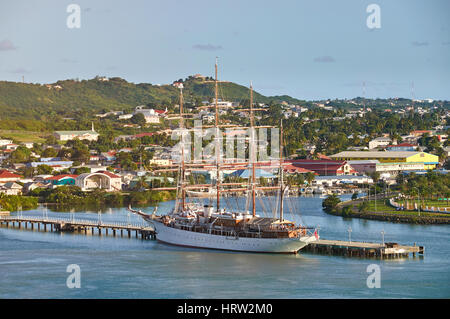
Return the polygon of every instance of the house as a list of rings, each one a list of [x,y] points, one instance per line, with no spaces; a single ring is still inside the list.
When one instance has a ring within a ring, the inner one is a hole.
[[[392,139],[388,137],[379,137],[374,139],[369,142],[369,149],[374,149],[381,146],[386,146],[391,144],[392,143]]]
[[[151,159],[149,162],[150,165],[163,166],[168,166],[172,165],[172,161],[171,159],[157,158],[153,158],[155,159]]]
[[[47,165],[57,170],[60,170],[71,167],[73,165],[73,161],[66,161],[56,160],[53,160],[49,161],[31,162],[27,163],[27,167],[31,167],[35,168],[41,165]]]
[[[430,136],[432,135],[432,131],[430,130],[415,130],[410,132],[410,135],[416,137],[420,137],[424,135],[425,134],[429,134]]]
[[[407,143],[400,143],[402,144],[394,145],[389,145],[385,147],[386,151],[415,151],[417,147],[418,146],[413,144]]]
[[[135,108],[134,115],[139,114],[143,114],[145,119],[146,123],[157,124],[155,123],[160,123],[160,117],[164,117],[167,113],[167,108],[164,110],[159,110],[149,109],[145,108],[145,105],[140,105]]]
[[[108,171],[100,171],[92,173],[85,173],[80,175],[76,177],[75,181],[75,185],[81,188],[82,191],[91,191],[95,189],[99,189],[104,190],[108,192],[121,191],[122,189],[122,181],[121,177]]]
[[[6,145],[5,144],[5,149],[8,150],[15,150],[20,146],[17,144],[11,143]]]
[[[284,172],[285,172],[288,174],[301,174],[312,173],[316,174],[314,171],[300,167],[290,164],[284,164],[283,167]]]
[[[22,186],[14,182],[7,182],[3,184],[0,184],[0,193],[2,193],[6,195],[21,195],[22,193]]]
[[[22,142],[21,144],[27,148],[30,149],[32,149],[34,145],[34,143],[30,142]]]
[[[41,188],[46,189],[44,188],[49,188],[53,185],[51,183],[47,183],[41,182],[37,181],[39,182],[31,182],[25,183],[23,187],[23,191],[24,193],[28,193],[32,191],[37,188]]]
[[[77,139],[81,140],[96,141],[98,140],[99,134],[100,133],[95,132],[93,122],[92,125],[92,129],[89,131],[55,131],[54,136],[60,141],[65,141]]]
[[[342,175],[340,176],[316,176],[312,183],[313,186],[317,185],[318,186],[336,186],[344,184],[371,184],[373,183],[373,179],[367,176]]]
[[[113,151],[111,150],[107,152],[103,152],[99,155],[101,155],[101,160],[103,160],[109,162],[114,162],[116,159],[116,151]]]
[[[7,170],[0,170],[0,183],[13,182],[19,181],[18,180],[22,177]]]
[[[78,175],[66,174],[60,174],[62,175],[58,175],[46,178],[45,180],[44,178],[44,183],[49,183],[53,185],[54,186],[71,185],[75,185],[75,180]]]
[[[133,116],[133,114],[122,114],[124,115],[119,115],[118,119],[121,120],[131,119]]]
[[[326,160],[319,160],[299,159],[297,160],[285,160],[285,163],[288,163],[296,167],[300,167],[312,171],[318,175],[324,176],[345,175],[350,175],[355,174],[358,172],[352,168],[346,161]]]
[[[3,147],[9,144],[12,144],[13,142],[12,140],[6,139],[0,139],[0,147]]]

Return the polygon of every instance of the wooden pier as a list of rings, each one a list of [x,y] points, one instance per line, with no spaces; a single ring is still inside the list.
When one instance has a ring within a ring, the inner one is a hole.
[[[333,255],[337,255],[349,257],[375,258],[382,259],[407,258],[412,254],[413,258],[418,254],[423,255],[425,250],[424,246],[405,246],[394,243],[371,243],[347,241],[329,240],[318,240],[318,241],[311,243],[301,251],[315,253]]]
[[[141,225],[115,222],[117,223],[106,223],[89,220],[79,220],[33,217],[4,216],[0,216],[0,226],[10,228],[27,229],[48,232],[46,231],[59,232],[76,232],[81,234],[102,236],[103,235],[108,235],[132,238],[130,237],[145,239],[155,239],[156,232],[153,227]]]

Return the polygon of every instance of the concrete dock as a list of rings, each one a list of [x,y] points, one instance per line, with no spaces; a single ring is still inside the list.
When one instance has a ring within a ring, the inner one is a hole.
[[[405,258],[409,257],[412,253],[413,258],[418,254],[423,255],[425,250],[424,246],[406,246],[395,243],[372,243],[334,240],[323,240],[321,239],[306,246],[302,251],[314,253],[345,256],[350,257],[377,258],[382,259]]]

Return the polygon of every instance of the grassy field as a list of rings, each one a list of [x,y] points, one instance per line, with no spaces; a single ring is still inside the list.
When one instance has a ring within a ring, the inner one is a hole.
[[[368,211],[370,212],[389,213],[401,215],[419,216],[419,213],[416,211],[405,211],[407,210],[402,211],[398,211],[393,207],[386,203],[386,200],[377,200],[376,203],[376,208],[375,206],[375,202],[376,201],[372,200],[369,202],[369,206]],[[431,213],[425,212],[420,212],[420,216],[432,216],[436,217],[443,216],[448,217],[448,214]]]
[[[421,206],[427,206],[432,207],[430,206],[437,207],[449,207],[450,209],[450,206],[448,202],[443,200],[442,201],[434,200],[421,200]],[[397,202],[406,206],[406,201],[404,200],[398,200]],[[410,205],[413,205],[413,203],[416,203],[417,205],[418,201],[416,200],[409,200]]]
[[[44,142],[47,134],[39,132],[26,131],[16,130],[0,130],[0,137],[8,139],[13,139],[14,141],[21,142]]]

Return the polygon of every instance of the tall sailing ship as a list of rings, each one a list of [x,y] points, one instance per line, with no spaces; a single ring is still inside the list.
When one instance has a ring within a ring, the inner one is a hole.
[[[252,85],[250,85],[250,108],[246,111],[250,113],[250,144],[249,160],[242,163],[222,163],[218,143],[215,148],[216,154],[215,165],[209,165],[208,170],[215,169],[216,173],[215,182],[208,185],[189,185],[186,181],[186,171],[190,169],[185,162],[184,145],[181,143],[181,155],[178,167],[177,197],[175,202],[175,206],[170,213],[163,215],[156,215],[156,210],[151,214],[147,214],[129,207],[132,212],[137,214],[154,227],[156,232],[156,239],[161,242],[174,245],[189,247],[249,252],[282,253],[296,253],[311,242],[318,240],[317,229],[300,225],[284,218],[284,208],[285,194],[289,188],[283,182],[282,133],[282,124],[281,131],[280,156],[278,166],[278,185],[267,187],[258,186],[256,180],[256,167],[262,163],[256,163],[254,149],[251,145],[255,145],[254,120],[253,93]],[[256,199],[258,192],[278,190],[276,209],[271,217],[262,217],[256,213]],[[246,187],[242,188],[243,182],[230,183],[221,183],[220,170],[231,169],[239,167],[245,167],[252,172]],[[247,204],[246,209],[230,208],[221,207],[221,197],[232,192],[239,192],[245,194],[248,203],[252,203],[251,212]],[[215,117],[216,141],[219,134],[219,123],[217,59],[215,69]],[[215,205],[206,204],[188,200],[187,194],[193,194],[197,197],[215,197]],[[180,128],[184,129],[183,96],[181,87],[180,92]],[[195,189],[199,190],[207,188],[207,192],[194,192]],[[241,188],[226,188],[240,186]]]

